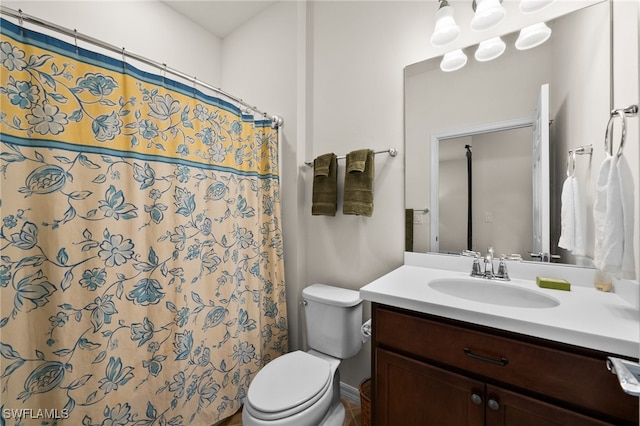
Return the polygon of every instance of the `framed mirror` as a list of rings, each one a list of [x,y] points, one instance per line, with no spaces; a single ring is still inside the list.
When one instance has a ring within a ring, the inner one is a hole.
[[[594,242],[592,220],[588,218],[585,227],[588,256],[577,256],[557,246],[560,233],[560,196],[567,169],[568,151],[584,145],[601,146],[611,106],[611,80],[610,3],[605,1],[575,10],[547,22],[553,33],[546,43],[529,50],[517,50],[514,46],[518,32],[501,36],[508,47],[503,55],[489,62],[477,62],[473,58],[477,45],[462,49],[470,59],[464,68],[453,72],[442,72],[439,58],[433,58],[405,67],[405,92],[406,208],[414,210],[413,221],[407,220],[408,249],[418,252],[460,253],[465,250],[485,252],[492,246],[496,254],[521,255],[524,260],[541,260],[531,254],[556,255],[554,261],[589,266]],[[540,167],[532,154],[536,105],[542,85],[548,85],[549,101],[549,152],[542,154],[547,166]],[[578,158],[575,175],[584,183],[584,209],[593,207],[593,194],[589,191],[598,164],[588,156]],[[484,130],[474,132],[468,129],[487,129],[500,123],[527,122],[519,127],[523,137],[506,136]],[[466,163],[468,150],[472,152],[471,175],[466,168],[452,169],[446,152],[455,152],[456,162]],[[540,205],[546,205],[547,224],[539,225]],[[547,183],[535,184],[535,173],[543,173]],[[471,190],[466,181],[473,175]]]

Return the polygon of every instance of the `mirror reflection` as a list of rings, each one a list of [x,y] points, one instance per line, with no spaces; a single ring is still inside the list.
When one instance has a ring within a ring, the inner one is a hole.
[[[438,197],[439,203],[438,239],[439,252],[457,254],[465,250],[482,251],[491,246],[496,250],[505,254],[528,253],[533,245],[531,228],[533,221],[532,175],[531,171],[532,159],[531,145],[532,127],[528,127],[483,133],[439,141],[439,161]],[[499,182],[495,181],[493,172],[498,169],[510,178]]]
[[[610,15],[608,2],[601,2],[546,22],[552,30],[551,39],[534,49],[521,51],[514,48],[517,32],[502,37],[508,47],[502,56],[490,62],[478,62],[471,59],[463,69],[448,73],[441,71],[439,57],[408,66],[405,70],[406,209],[415,209],[413,224],[407,233],[412,251],[458,253],[467,250],[486,252],[492,246],[497,254],[520,254],[524,260],[540,260],[529,253],[551,255],[559,262],[589,266],[594,244],[592,219],[585,224],[586,256],[578,257],[558,246],[560,231],[560,197],[569,150],[588,144],[601,147],[610,109]],[[549,153],[545,156],[548,168],[543,168],[547,184],[535,185],[535,161],[531,158],[536,106],[541,86],[549,86]],[[529,122],[514,132],[527,134],[522,139],[484,131],[477,135],[468,134],[469,129],[491,127],[494,123]],[[578,159],[575,174],[589,185],[599,163],[590,157]],[[546,225],[536,225],[537,204],[548,205]],[[471,175],[467,173],[465,145],[469,145],[473,160]],[[585,210],[593,207],[593,195],[585,184]],[[472,59],[476,46],[463,50]],[[468,189],[467,176],[472,176],[472,189]],[[457,160],[449,160],[450,152],[456,152]],[[449,136],[463,133],[463,140]],[[499,148],[490,148],[501,140]],[[427,208],[429,213],[418,211]]]

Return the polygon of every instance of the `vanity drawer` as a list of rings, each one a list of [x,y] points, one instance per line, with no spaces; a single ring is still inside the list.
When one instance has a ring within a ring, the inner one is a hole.
[[[401,311],[389,310],[376,304],[375,310],[374,339],[376,345],[391,348],[435,363],[442,364],[479,376],[490,382],[509,385],[563,402],[581,411],[600,413],[637,425],[638,415],[638,399],[623,393],[615,376],[608,371],[605,365],[606,355],[594,356],[575,353],[575,347],[568,351],[546,346],[517,339],[517,334],[506,336],[505,331],[493,335],[490,329],[479,330],[477,326],[458,325],[449,321],[444,322],[432,317]]]

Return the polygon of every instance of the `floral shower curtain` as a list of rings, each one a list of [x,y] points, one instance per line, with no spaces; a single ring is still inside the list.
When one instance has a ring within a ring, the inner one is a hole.
[[[167,425],[210,425],[238,410],[254,375],[263,364],[287,351],[287,330],[276,130],[269,123],[243,114],[236,106],[175,81],[141,71],[124,62],[92,52],[2,20],[0,47],[1,152],[0,295],[0,424]]]

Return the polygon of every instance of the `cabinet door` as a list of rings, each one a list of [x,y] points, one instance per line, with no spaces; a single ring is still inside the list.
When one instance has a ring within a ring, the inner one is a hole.
[[[374,406],[376,425],[403,426],[482,426],[484,422],[484,384],[479,382],[382,349],[376,348],[375,402]]]
[[[599,426],[610,425],[609,423],[605,423],[553,405],[493,386],[487,384],[486,391],[486,426],[556,426],[560,425],[575,426]]]

